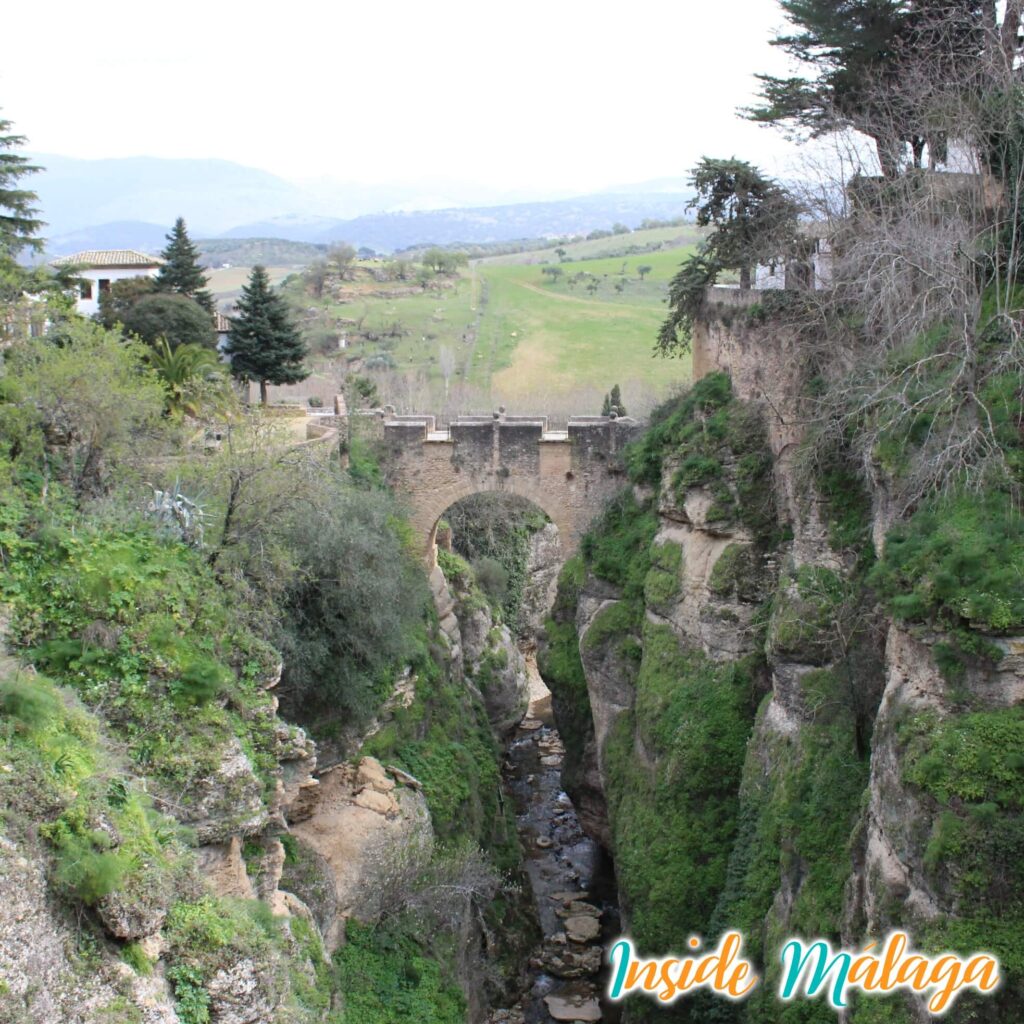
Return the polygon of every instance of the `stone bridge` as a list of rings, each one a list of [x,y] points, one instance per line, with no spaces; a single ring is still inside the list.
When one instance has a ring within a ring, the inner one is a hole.
[[[437,524],[449,507],[461,499],[477,493],[494,492],[516,495],[535,503],[558,526],[564,556],[571,557],[587,527],[607,499],[623,487],[626,481],[621,458],[623,447],[636,431],[637,421],[627,417],[570,417],[566,430],[549,430],[546,416],[510,416],[502,410],[489,416],[459,416],[445,429],[437,429],[434,415],[384,416],[383,429],[388,476],[393,489],[409,503],[413,526],[423,538],[428,559],[434,560]]]

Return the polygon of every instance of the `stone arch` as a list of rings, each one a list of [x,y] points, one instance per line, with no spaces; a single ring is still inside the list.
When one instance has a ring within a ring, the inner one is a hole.
[[[548,431],[546,417],[510,417],[500,411],[492,417],[459,417],[445,430],[436,430],[433,416],[392,416],[383,420],[383,436],[388,477],[395,491],[408,501],[412,526],[423,540],[426,557],[432,564],[435,558],[436,525],[446,509],[459,500],[477,493],[507,493],[527,499],[544,511],[558,529],[564,555],[571,558],[589,524],[607,500],[627,483],[621,465],[621,450],[636,429],[635,421],[627,418],[601,417],[572,417],[565,431]]]
[[[567,543],[570,535],[565,532],[571,528],[571,523],[563,513],[556,507],[555,503],[548,502],[550,507],[546,508],[542,502],[530,494],[524,493],[522,488],[494,488],[466,487],[464,492],[446,503],[435,516],[431,510],[424,513],[428,519],[433,514],[433,521],[427,536],[426,553],[428,564],[431,568],[436,564],[437,552],[437,529],[440,522],[451,507],[466,498],[482,494],[492,494],[514,496],[528,501],[535,507],[544,512],[557,529],[563,559],[567,559],[575,550],[575,544],[567,551]],[[417,515],[414,520],[414,527],[418,519]],[[555,516],[560,515],[561,523]]]

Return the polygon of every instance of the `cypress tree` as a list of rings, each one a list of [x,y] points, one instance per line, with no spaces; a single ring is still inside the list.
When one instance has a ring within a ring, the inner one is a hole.
[[[206,276],[199,264],[199,252],[188,236],[184,219],[179,217],[170,233],[166,236],[167,244],[161,255],[166,262],[161,268],[156,279],[156,290],[177,293],[192,299],[213,315],[215,307],[212,295],[205,290]]]
[[[626,416],[626,410],[621,398],[621,393],[619,385],[615,384],[612,389],[609,398],[609,402],[610,410],[613,409],[621,416]]]
[[[271,289],[265,269],[258,265],[253,268],[248,284],[243,287],[236,314],[232,319],[225,352],[231,360],[231,372],[239,380],[259,382],[261,403],[267,405],[267,385],[299,383],[310,375],[303,364],[307,351],[283,298]]]
[[[24,136],[9,134],[13,123],[0,117],[0,256],[12,260],[21,249],[27,247],[34,251],[42,250],[42,241],[35,237],[43,223],[35,217],[37,196],[34,192],[19,187],[19,178],[37,172],[42,169],[32,164],[25,157],[10,151],[24,144]]]

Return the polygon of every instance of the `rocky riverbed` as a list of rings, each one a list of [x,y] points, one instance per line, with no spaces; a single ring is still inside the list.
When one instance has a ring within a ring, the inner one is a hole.
[[[493,1012],[490,1024],[548,1024],[554,1021],[617,1021],[617,1010],[602,999],[604,939],[618,933],[618,918],[613,877],[607,856],[595,842],[584,834],[571,801],[561,787],[561,770],[564,748],[552,721],[550,695],[531,658],[527,658],[531,681],[529,711],[511,741],[504,767],[505,786],[515,801],[518,825],[526,856],[526,867],[545,941],[531,959],[531,987],[520,1003],[510,1009]]]

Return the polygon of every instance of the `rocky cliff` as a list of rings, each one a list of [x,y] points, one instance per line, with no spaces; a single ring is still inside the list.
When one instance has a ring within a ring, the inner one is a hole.
[[[540,658],[568,753],[564,779],[586,826],[614,854],[626,929],[649,954],[682,949],[688,935],[740,928],[767,975],[759,996],[738,1004],[687,999],[666,1010],[641,1001],[626,1005],[629,1020],[652,1015],[688,1021],[831,1021],[836,1014],[820,1003],[781,1004],[772,999],[778,970],[772,953],[788,935],[822,936],[851,946],[905,927],[924,948],[997,951],[1009,980],[995,1000],[962,1000],[951,1014],[958,1020],[1010,1020],[1021,1007],[1020,912],[1024,904],[1020,830],[1021,620],[1012,573],[982,584],[976,564],[996,562],[969,510],[952,527],[935,518],[930,528],[952,530],[937,553],[918,529],[930,505],[897,520],[881,474],[867,479],[840,443],[808,451],[805,380],[793,334],[742,311],[711,311],[698,361],[706,374],[688,394],[658,411],[645,437],[626,455],[632,485],[606,510],[562,575]],[[920,1003],[863,1000],[848,1013],[849,1020],[899,1022],[928,1019]],[[958,589],[957,616],[926,614],[919,603]],[[931,564],[959,545],[970,547],[971,567]],[[1014,559],[1020,565],[1019,527],[1010,524]]]
[[[119,1020],[157,1024],[305,1024],[340,1020],[387,1021],[397,1005],[414,1021],[482,1019],[490,998],[512,997],[537,927],[518,880],[521,854],[512,811],[501,798],[499,735],[520,721],[527,703],[524,657],[468,574],[436,581],[436,611],[419,626],[418,650],[386,690],[370,726],[357,732],[338,720],[325,764],[307,731],[278,717],[279,656],[235,609],[204,559],[147,531],[108,529],[54,532],[25,545],[6,582],[11,599],[0,632],[14,654],[0,657],[0,806],[0,875],[7,898],[0,907],[0,1020],[41,1024]]]

